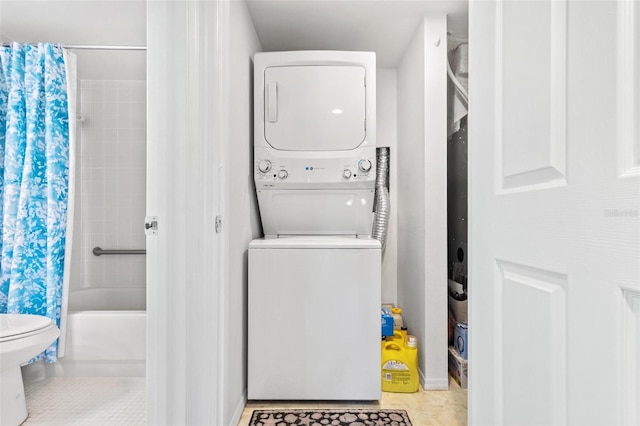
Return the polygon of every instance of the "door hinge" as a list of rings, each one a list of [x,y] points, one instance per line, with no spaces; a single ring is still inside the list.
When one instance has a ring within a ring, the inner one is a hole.
[[[154,216],[147,216],[145,219],[145,235],[149,236],[150,235],[157,235],[158,231],[158,217]]]
[[[217,233],[221,233],[222,231],[222,217],[221,215],[217,215],[215,218],[215,232]]]

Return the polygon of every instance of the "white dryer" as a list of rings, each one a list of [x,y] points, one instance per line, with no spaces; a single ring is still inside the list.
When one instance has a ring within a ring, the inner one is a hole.
[[[366,237],[370,236],[376,172],[375,107],[375,53],[366,52],[298,51],[261,53],[254,55],[254,178],[264,233],[267,238],[285,235],[349,235]]]
[[[375,400],[381,397],[380,358],[381,249],[379,241],[370,239],[376,172],[375,123],[375,54],[367,52],[302,51],[261,53],[254,55],[254,178],[265,238],[252,241],[249,246],[248,379],[248,399]]]

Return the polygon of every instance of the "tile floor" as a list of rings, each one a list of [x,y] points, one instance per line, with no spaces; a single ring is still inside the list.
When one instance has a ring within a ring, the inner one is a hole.
[[[27,379],[25,385],[29,415],[23,425],[37,425],[64,426],[122,425],[133,426],[146,424],[145,403],[145,378],[99,377],[56,377],[41,380]],[[451,426],[462,426],[467,424],[467,391],[460,388],[454,381],[450,380],[450,389],[446,391],[420,391],[414,394],[384,393],[381,401],[369,403],[267,402],[249,402],[244,410],[238,426],[247,426],[254,409],[303,408],[339,408],[344,407],[406,409],[414,426],[444,425]]]
[[[145,378],[133,377],[55,377],[40,380],[28,379],[24,381],[29,416],[23,425],[36,425],[67,426],[120,425],[134,426],[146,424],[145,393]]]
[[[337,409],[346,407],[357,408],[403,409],[407,411],[414,426],[444,425],[449,426],[467,426],[467,390],[460,388],[456,382],[450,379],[450,387],[448,391],[420,391],[413,394],[391,393],[384,393],[381,402],[363,403],[329,403],[307,402],[286,403],[278,402],[249,402],[244,410],[238,426],[247,426],[249,422],[254,409],[269,409],[292,408],[302,409],[307,408],[332,408]]]

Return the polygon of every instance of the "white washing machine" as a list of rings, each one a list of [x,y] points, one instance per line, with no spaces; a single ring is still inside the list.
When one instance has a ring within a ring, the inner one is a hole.
[[[380,357],[381,250],[379,241],[370,239],[376,172],[375,121],[375,54],[368,52],[301,51],[261,53],[254,55],[254,178],[265,239],[251,241],[249,248],[248,399],[378,400],[381,396]]]
[[[291,237],[287,238],[254,240],[249,247],[249,311],[248,399],[291,400],[377,400],[381,397],[380,365],[380,263],[380,243],[376,240],[339,237]]]

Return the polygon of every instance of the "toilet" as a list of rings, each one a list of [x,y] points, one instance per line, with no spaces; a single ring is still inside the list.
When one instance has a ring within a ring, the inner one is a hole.
[[[27,417],[26,403],[24,388],[20,366],[46,349],[58,337],[60,333],[54,322],[49,318],[37,315],[9,314],[0,314],[0,425],[7,426],[20,425]]]

